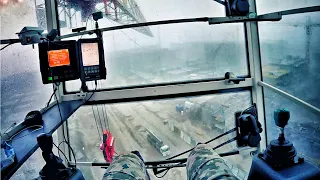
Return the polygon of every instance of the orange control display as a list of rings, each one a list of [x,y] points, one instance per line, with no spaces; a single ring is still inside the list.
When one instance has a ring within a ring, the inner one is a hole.
[[[49,65],[50,67],[54,67],[61,66],[70,65],[70,60],[69,53],[68,49],[63,49],[59,50],[52,50],[48,51],[48,57]]]

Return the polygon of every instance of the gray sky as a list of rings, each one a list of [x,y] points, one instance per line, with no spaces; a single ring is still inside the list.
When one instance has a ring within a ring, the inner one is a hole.
[[[306,7],[313,6],[319,6],[320,4],[320,0],[256,0],[257,6],[257,12],[258,10],[259,14],[262,14],[270,12],[281,11],[290,9]]]
[[[111,41],[105,41],[105,46],[110,47],[105,50],[120,50],[140,47],[130,39],[132,39],[142,46],[155,45],[161,45],[161,47],[170,48],[171,44],[190,42],[218,42],[227,41],[236,42],[243,41],[243,24],[233,24],[209,26],[208,23],[187,23],[183,24],[178,24],[155,26],[150,27],[154,37],[149,37],[132,30],[127,30],[111,32],[104,33],[104,36]],[[224,17],[224,7],[221,5],[211,0],[204,0],[200,1],[196,0],[187,0],[189,1],[181,0],[166,0],[156,1],[136,0],[137,3],[142,13],[147,21],[152,21],[174,19],[181,18],[204,17]],[[111,23],[107,20],[108,19],[100,20],[100,27],[108,27],[116,25]]]

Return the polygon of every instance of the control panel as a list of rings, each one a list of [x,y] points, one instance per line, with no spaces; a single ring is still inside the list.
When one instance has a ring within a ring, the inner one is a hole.
[[[95,39],[82,39],[78,41],[79,56],[80,62],[80,71],[81,75],[80,76],[81,80],[86,81],[90,81],[102,79],[106,79],[106,71],[104,55],[103,46],[102,40],[98,38],[93,38]]]
[[[42,76],[42,80],[43,84],[68,81],[71,80],[79,79],[78,61],[77,44],[73,39],[69,41],[45,42],[38,44],[39,48],[40,69]]]

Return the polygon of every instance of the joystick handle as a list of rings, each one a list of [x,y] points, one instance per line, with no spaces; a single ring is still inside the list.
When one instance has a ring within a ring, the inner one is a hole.
[[[41,150],[43,151],[43,154],[48,154],[52,153],[53,145],[53,140],[52,135],[43,133],[41,133],[41,134],[37,136],[37,141]]]
[[[287,124],[290,118],[290,112],[288,110],[284,109],[278,109],[274,111],[274,116],[275,124],[279,127],[284,128]]]

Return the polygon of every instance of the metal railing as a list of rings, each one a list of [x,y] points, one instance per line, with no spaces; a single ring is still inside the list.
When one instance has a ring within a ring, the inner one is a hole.
[[[314,113],[318,115],[320,115],[320,109],[298,98],[288,93],[273,86],[267,83],[260,81],[259,80],[258,85],[268,89],[284,97],[301,106]]]

